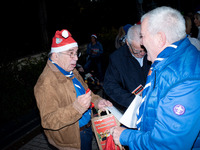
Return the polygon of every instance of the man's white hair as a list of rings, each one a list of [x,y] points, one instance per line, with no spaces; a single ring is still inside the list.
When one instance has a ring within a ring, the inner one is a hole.
[[[164,6],[160,7],[159,7],[149,12],[142,16],[141,21],[142,22],[146,17],[148,20],[148,25],[147,29],[151,34],[155,34],[159,32],[164,32],[166,36],[166,38],[169,43],[173,43],[182,39],[186,36],[185,27],[185,21],[183,17],[180,12],[172,8]]]
[[[127,39],[128,43],[132,43],[132,41],[139,42],[140,42],[141,38],[140,40],[141,25],[132,25],[134,26],[130,27],[127,33]]]

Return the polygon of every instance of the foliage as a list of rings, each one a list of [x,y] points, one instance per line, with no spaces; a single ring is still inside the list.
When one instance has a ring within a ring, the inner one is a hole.
[[[27,58],[19,62],[17,61],[10,63],[5,64],[1,64],[0,69],[0,82],[1,86],[0,88],[1,92],[0,97],[1,97],[0,104],[1,113],[0,120],[1,118],[1,123],[5,123],[9,121],[9,120],[13,120],[24,114],[25,114],[31,109],[35,108],[36,106],[33,90],[34,86],[46,63],[46,56],[42,54],[41,59],[33,58]]]

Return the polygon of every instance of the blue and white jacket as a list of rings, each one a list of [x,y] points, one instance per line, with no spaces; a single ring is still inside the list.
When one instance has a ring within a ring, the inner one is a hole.
[[[92,45],[92,43],[89,43],[87,47],[87,54],[91,56],[93,58],[99,57],[102,53],[103,55],[103,49],[102,45],[98,40],[95,45]]]
[[[200,52],[189,42],[188,38],[184,38],[184,39],[174,43],[177,47],[169,52],[167,48],[158,55],[167,55],[166,59],[157,64],[154,68],[154,76],[151,83],[153,83],[150,88],[146,96],[147,96],[144,105],[142,121],[141,125],[140,130],[135,130],[127,129],[122,132],[120,136],[120,143],[123,145],[127,145],[131,150],[140,149],[142,150],[149,149],[165,150],[166,149],[177,150],[182,149],[186,150],[196,148],[200,148],[200,139],[199,135],[200,129]]]

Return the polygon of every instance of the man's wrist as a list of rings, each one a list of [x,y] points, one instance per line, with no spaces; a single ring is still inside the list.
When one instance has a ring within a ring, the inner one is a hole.
[[[123,130],[120,136],[119,141],[121,144],[122,145],[128,146],[128,142],[129,136],[126,136],[130,134],[130,130],[128,129],[124,129],[126,130]]]
[[[81,114],[82,114],[88,109],[83,107],[82,107],[77,100],[75,102],[74,100],[73,107]]]

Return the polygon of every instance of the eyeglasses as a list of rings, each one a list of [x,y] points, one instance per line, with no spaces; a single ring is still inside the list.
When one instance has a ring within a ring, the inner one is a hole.
[[[71,52],[67,53],[63,53],[59,52],[62,54],[70,56],[70,58],[79,57],[81,56],[81,52],[75,52],[77,53]]]
[[[130,43],[128,43],[129,47],[130,47],[133,54],[139,54],[144,52],[147,53],[143,50],[137,50],[132,47]]]

